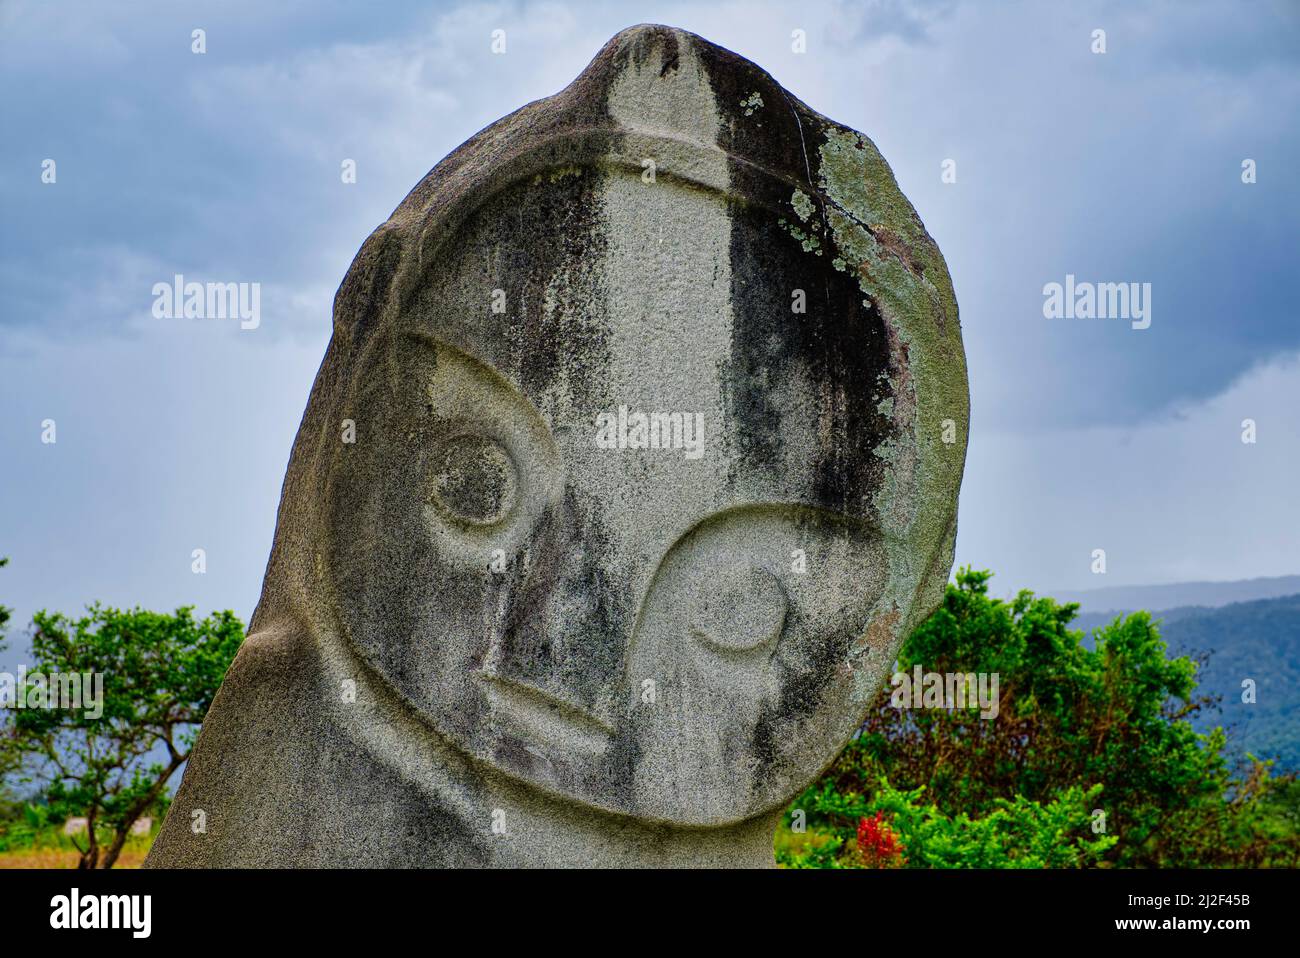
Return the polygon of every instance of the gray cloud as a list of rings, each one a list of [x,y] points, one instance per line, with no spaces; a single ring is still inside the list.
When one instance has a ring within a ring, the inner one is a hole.
[[[1300,348],[1300,328],[1285,286],[1294,270],[1300,189],[1289,169],[1300,142],[1300,47],[1295,8],[1281,3],[974,3],[597,3],[395,4],[226,2],[53,5],[14,0],[0,7],[0,299],[1,552],[15,559],[0,575],[0,593],[25,616],[41,604],[70,609],[93,598],[166,607],[188,601],[252,611],[288,449],[329,331],[331,295],[363,239],[438,159],[493,119],[564,86],[616,30],[644,19],[683,25],[758,61],[811,106],[864,131],[877,142],[949,260],[962,311],[974,395],[971,461],[961,515],[960,558],[1002,570],[1000,585],[1085,586],[1089,542],[1113,543],[1111,583],[1297,572],[1284,533],[1297,527],[1282,482],[1300,471],[1293,417],[1300,386],[1286,359]],[[264,320],[257,332],[152,319],[150,287],[180,272],[192,279],[262,283]],[[1086,280],[1152,282],[1153,326],[1043,319],[1042,286],[1072,273]],[[1261,422],[1261,442],[1245,454],[1235,446],[1232,423],[1249,414]],[[189,550],[211,542],[208,576],[189,574]],[[39,444],[39,421],[59,419],[58,447]],[[490,54],[490,31],[507,30],[508,55]],[[1259,183],[1239,182],[1242,158],[1258,161]],[[207,29],[208,54],[190,53],[192,28]],[[40,183],[40,162],[58,160],[58,184]],[[1106,28],[1109,52],[1090,54],[1089,34]],[[340,183],[343,159],[357,160],[358,183]],[[807,30],[808,53],[790,51],[791,30]],[[959,182],[941,183],[940,163],[955,158]]]

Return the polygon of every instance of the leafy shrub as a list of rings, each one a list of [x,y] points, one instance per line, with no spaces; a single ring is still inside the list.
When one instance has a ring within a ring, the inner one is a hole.
[[[1293,776],[1272,776],[1268,764],[1255,761],[1235,775],[1226,767],[1222,729],[1199,735],[1188,721],[1210,702],[1195,695],[1197,663],[1186,657],[1170,658],[1148,613],[1135,613],[1095,632],[1095,649],[1082,644],[1083,633],[1067,628],[1079,608],[1023,591],[1008,602],[988,596],[989,572],[960,569],[940,608],[908,638],[899,655],[899,671],[998,674],[997,717],[982,719],[977,708],[896,708],[886,685],[856,736],[824,775],[792,803],[776,842],[778,863],[791,867],[860,867],[878,862],[857,853],[856,833],[863,819],[888,820],[909,867],[1180,867],[1294,865],[1300,855],[1300,787]],[[797,820],[811,829],[805,836],[789,829]]]

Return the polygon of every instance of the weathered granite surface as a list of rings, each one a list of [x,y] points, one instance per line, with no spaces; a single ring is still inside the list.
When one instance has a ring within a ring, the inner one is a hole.
[[[771,835],[783,806],[824,768],[856,728],[907,632],[937,605],[950,568],[968,419],[968,389],[956,302],[943,259],[872,142],[803,105],[756,65],[682,30],[642,25],[615,36],[570,87],[490,125],[438,164],[364,244],[336,295],[333,334],[292,452],[263,593],[246,640],[212,708],[170,814],[148,860],[151,866],[771,865]],[[657,448],[640,448],[639,414],[666,414]]]

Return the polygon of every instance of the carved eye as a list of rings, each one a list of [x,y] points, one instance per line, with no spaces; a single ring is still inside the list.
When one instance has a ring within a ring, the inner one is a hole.
[[[751,566],[723,570],[697,593],[692,609],[691,628],[696,637],[707,646],[725,653],[747,652],[764,646],[773,647],[783,631],[788,601],[784,590],[777,578],[763,569]]]
[[[515,504],[517,492],[517,476],[514,464],[506,450],[494,440],[480,436],[461,436],[450,440],[436,456],[432,493],[433,502],[452,520],[476,526],[490,526],[501,522],[509,513]]]

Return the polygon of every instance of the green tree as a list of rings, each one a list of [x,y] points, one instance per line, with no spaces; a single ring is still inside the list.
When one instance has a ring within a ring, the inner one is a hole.
[[[94,604],[79,620],[42,611],[33,618],[32,658],[26,688],[18,690],[28,703],[42,704],[45,683],[52,692],[56,684],[48,677],[81,675],[84,689],[86,676],[101,676],[100,701],[94,701],[94,692],[82,692],[82,706],[14,709],[3,748],[24,760],[24,769],[55,816],[84,815],[88,820],[86,847],[81,849],[80,868],[112,868],[136,820],[165,801],[165,786],[175,771],[187,760],[197,731],[242,640],[244,627],[232,611],[219,612],[196,622],[189,606],[169,615],[139,609],[119,610]],[[106,846],[100,843],[101,833],[108,837]]]
[[[989,572],[960,569],[940,608],[908,638],[899,655],[899,671],[999,675],[997,718],[981,718],[977,708],[896,708],[887,684],[860,731],[824,776],[790,806],[806,815],[813,839],[782,835],[777,847],[787,864],[852,863],[852,833],[860,818],[884,811],[902,838],[911,864],[1181,867],[1294,863],[1298,848],[1295,830],[1284,823],[1294,803],[1293,778],[1272,778],[1266,765],[1257,762],[1235,779],[1223,759],[1224,733],[1196,734],[1188,720],[1211,701],[1195,696],[1197,662],[1185,657],[1170,658],[1148,613],[1135,613],[1096,632],[1095,648],[1083,643],[1083,633],[1067,628],[1079,608],[1024,591],[1008,602],[988,596]]]
[[[14,768],[14,758],[8,750],[0,748],[0,821],[8,820],[14,811],[22,806],[14,799],[8,777]],[[12,610],[0,603],[0,653],[7,649],[7,632]],[[10,560],[6,557],[0,557],[0,568],[5,567]]]
[[[5,638],[6,639],[8,624],[12,610],[0,604],[0,652],[6,648]],[[6,566],[10,560],[6,557],[0,557],[0,568]]]

